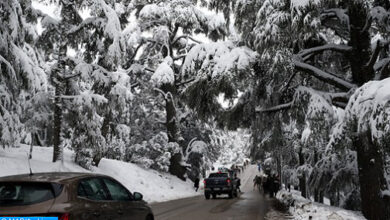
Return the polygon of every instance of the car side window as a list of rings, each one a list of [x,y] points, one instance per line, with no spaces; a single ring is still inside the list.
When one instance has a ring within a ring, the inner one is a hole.
[[[109,197],[104,187],[104,185],[102,181],[98,178],[88,178],[90,179],[85,179],[80,181],[78,188],[78,196],[86,198],[93,200],[109,200]]]
[[[103,181],[107,187],[108,190],[111,196],[112,200],[117,201],[128,201],[132,200],[129,192],[126,188],[119,183],[111,179],[107,178],[103,178]]]

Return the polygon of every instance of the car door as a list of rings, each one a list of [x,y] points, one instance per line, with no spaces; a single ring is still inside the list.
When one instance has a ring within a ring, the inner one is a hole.
[[[87,178],[83,179],[79,182],[77,191],[78,197],[78,202],[79,206],[76,210],[74,214],[78,219],[83,220],[97,220],[116,219],[115,208],[111,204],[111,199],[106,187],[101,179],[97,177]]]
[[[114,203],[120,204],[117,210],[118,216],[116,219],[140,219],[144,220],[148,212],[148,208],[140,201],[135,201],[133,198],[131,193],[121,184],[115,180],[111,178],[102,178],[107,188]]]

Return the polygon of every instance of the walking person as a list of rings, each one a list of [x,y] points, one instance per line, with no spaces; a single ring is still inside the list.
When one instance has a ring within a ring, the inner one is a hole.
[[[256,179],[260,178],[256,175],[253,180],[254,185],[253,186],[253,191],[254,191],[258,183],[258,180]]]
[[[194,182],[194,187],[196,192],[197,192],[199,188],[199,184],[200,180],[199,177],[197,177]]]

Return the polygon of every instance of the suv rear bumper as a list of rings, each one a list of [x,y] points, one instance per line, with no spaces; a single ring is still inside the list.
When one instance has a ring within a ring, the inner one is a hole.
[[[208,188],[208,187],[204,189],[205,193],[213,193],[222,194],[229,193],[234,189],[231,187],[212,187]]]

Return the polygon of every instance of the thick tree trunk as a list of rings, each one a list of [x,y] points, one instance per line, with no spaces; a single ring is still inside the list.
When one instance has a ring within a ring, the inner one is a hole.
[[[175,104],[174,102],[172,93],[170,93],[166,96],[168,96],[166,100],[166,123],[168,138],[169,142],[177,142],[178,140],[178,129],[177,124],[176,111]]]
[[[354,147],[357,152],[357,156],[359,176],[362,211],[366,218],[372,220],[381,220],[390,219],[389,213],[389,209],[386,205],[381,195],[381,191],[387,186],[384,179],[383,160],[383,156],[381,148],[378,144],[373,142],[370,130],[359,134],[354,138],[353,143]],[[368,81],[373,79],[374,73],[372,66],[368,65],[370,58],[371,44],[369,32],[364,29],[368,15],[368,11],[365,5],[364,1],[349,1],[349,7],[348,9],[350,25],[350,34],[351,40],[349,44],[353,47],[350,59],[353,81],[359,85],[361,85]]]
[[[360,190],[362,205],[362,211],[365,217],[370,220],[386,220],[390,219],[389,210],[384,200],[381,196],[381,191],[386,189],[387,185],[384,177],[383,160],[383,156],[381,148],[378,144],[373,142],[371,136],[371,131],[366,131],[368,132],[360,133],[353,141],[354,147],[356,148],[357,154],[358,166],[359,174]]]
[[[61,82],[56,82],[55,93],[54,109],[54,113],[53,120],[54,118],[53,133],[53,160],[51,161],[55,162],[59,159],[62,152],[61,151],[60,146],[61,142],[61,138],[62,118],[63,118],[62,111],[62,100],[61,95],[63,95]]]
[[[54,114],[53,118],[54,122],[53,129],[53,163],[59,160],[62,154],[61,147],[60,148],[61,142],[62,121],[63,117],[63,109],[62,96],[65,92],[63,78],[66,74],[66,66],[65,59],[67,52],[67,44],[65,40],[61,39],[57,53],[58,59],[57,67],[53,72],[54,76],[52,76],[55,87],[54,110]],[[63,22],[59,28],[61,33],[65,33],[67,30]],[[62,39],[65,36],[61,36]]]
[[[180,144],[178,138],[178,133],[179,129],[178,126],[174,96],[176,93],[175,87],[173,85],[169,85],[165,84],[161,88],[166,95],[165,99],[166,105],[165,104],[166,114],[166,126],[168,138],[168,142],[175,142]],[[172,155],[170,161],[169,172],[174,175],[181,179],[185,180],[184,176],[186,172],[186,168],[181,165],[182,159],[182,154],[180,153]]]
[[[349,43],[352,48],[352,52],[350,57],[350,61],[352,73],[353,82],[360,86],[370,80],[374,78],[374,72],[373,68],[366,65],[370,62],[371,40],[368,30],[364,30],[367,19],[368,14],[367,10],[363,1],[350,1],[348,11],[349,11],[350,31],[350,41]]]

